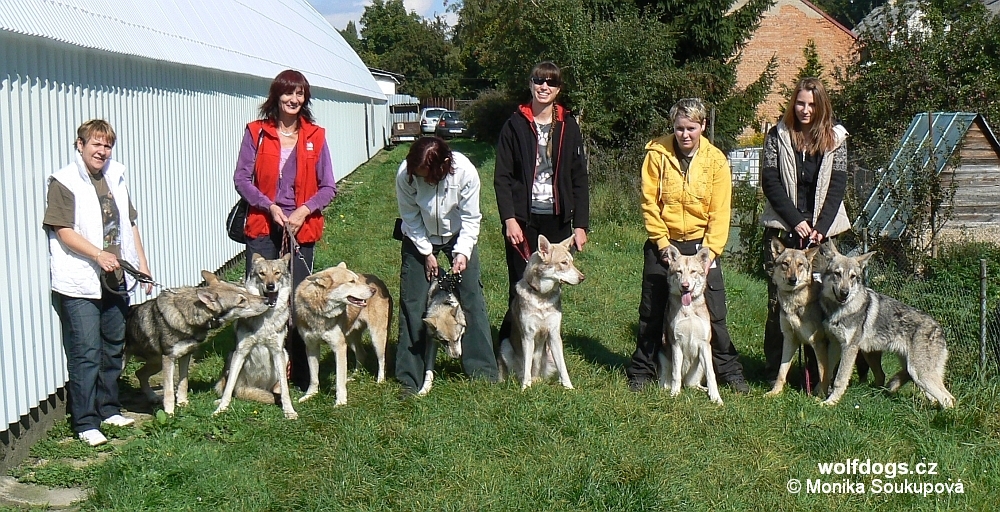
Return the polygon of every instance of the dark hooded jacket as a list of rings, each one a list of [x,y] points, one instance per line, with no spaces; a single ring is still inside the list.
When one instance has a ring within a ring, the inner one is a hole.
[[[523,105],[507,121],[502,129],[497,146],[494,183],[501,222],[512,217],[524,222],[528,220],[537,151],[537,139],[530,105]],[[579,126],[573,117],[561,106],[555,104],[553,116],[555,121],[552,136],[554,213],[565,222],[571,221],[574,228],[589,228],[589,192],[587,164]]]

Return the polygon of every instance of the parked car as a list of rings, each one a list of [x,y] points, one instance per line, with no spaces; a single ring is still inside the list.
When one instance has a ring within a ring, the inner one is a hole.
[[[465,123],[461,118],[457,111],[445,111],[441,116],[438,123],[436,131],[436,135],[442,138],[463,137],[467,135],[467,131]]]
[[[440,117],[448,109],[435,107],[427,107],[422,110],[420,118],[420,122],[421,132],[424,134],[434,134]]]

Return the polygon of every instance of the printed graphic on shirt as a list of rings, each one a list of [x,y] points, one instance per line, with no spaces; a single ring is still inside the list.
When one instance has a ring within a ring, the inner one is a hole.
[[[553,168],[549,146],[551,129],[552,125],[536,123],[537,145],[535,178],[532,187],[532,197],[531,212],[537,214],[554,214],[553,183],[552,185]]]
[[[119,218],[113,195],[109,191],[108,194],[99,198],[101,206],[104,229],[104,247],[115,246],[120,245]]]

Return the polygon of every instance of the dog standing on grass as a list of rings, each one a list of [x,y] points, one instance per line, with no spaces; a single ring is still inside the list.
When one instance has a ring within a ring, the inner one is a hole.
[[[829,345],[823,323],[823,315],[819,300],[821,292],[821,284],[813,279],[813,261],[819,250],[818,246],[803,250],[786,248],[777,237],[771,239],[771,254],[774,262],[771,277],[777,289],[777,298],[780,309],[780,326],[783,337],[781,361],[773,387],[764,396],[776,396],[782,392],[796,350],[804,344],[812,347],[816,356],[820,381],[818,389],[819,396],[826,397],[828,393],[833,369],[829,363]]]
[[[707,284],[708,267],[711,263],[711,251],[703,246],[694,256],[683,256],[675,246],[671,245],[666,248],[669,265],[670,297],[665,323],[664,347],[659,352],[659,379],[661,387],[670,389],[671,396],[679,395],[682,385],[708,391],[710,400],[719,405],[723,404],[716,380],[711,350],[711,318],[704,295]],[[702,384],[707,382],[707,388]]]
[[[342,261],[341,264],[310,275],[296,288],[295,303],[296,326],[305,343],[310,377],[310,384],[305,395],[298,400],[304,402],[315,395],[319,388],[319,357],[321,342],[326,342],[334,352],[336,363],[336,406],[347,404],[347,348],[351,347],[360,362],[362,351],[361,343],[364,330],[368,329],[376,355],[378,367],[376,381],[380,383],[385,380],[385,359],[387,347],[388,327],[391,319],[392,299],[384,282],[376,276],[367,274],[359,275],[350,271]]]
[[[227,410],[238,386],[240,390],[237,396],[256,396],[262,398],[268,393],[273,393],[276,380],[283,412],[286,419],[296,419],[297,415],[291,403],[286,370],[288,361],[284,346],[288,330],[292,281],[290,265],[291,255],[287,254],[280,259],[268,260],[258,254],[253,254],[251,262],[251,270],[246,280],[246,287],[250,292],[263,297],[269,308],[263,315],[237,321],[235,328],[236,347],[228,359],[228,367],[216,388],[223,388],[219,404],[213,415],[219,414]],[[247,392],[251,387],[257,392]]]
[[[841,255],[831,240],[820,247],[828,262],[822,278],[821,306],[826,317],[825,324],[830,339],[840,344],[843,362],[853,362],[859,350],[865,352],[891,351],[897,354],[903,367],[888,383],[888,391],[893,392],[912,379],[931,401],[937,403],[943,408],[953,408],[955,400],[943,384],[948,351],[943,329],[935,320],[925,313],[866,287],[862,282],[862,275],[865,265],[875,253],[871,252],[855,257]],[[853,371],[853,364],[840,364],[830,395],[822,405],[835,405],[843,396]],[[831,368],[837,363],[831,360]]]
[[[202,276],[207,285],[203,287],[183,287],[164,291],[155,298],[130,308],[126,320],[125,358],[138,357],[146,362],[136,372],[142,391],[152,404],[159,400],[149,384],[150,377],[165,368],[163,383],[163,404],[165,413],[173,415],[175,406],[187,405],[188,373],[191,355],[205,339],[209,331],[220,327],[237,318],[243,319],[260,315],[269,309],[264,299],[249,292],[246,288],[220,280],[212,272],[202,271]],[[175,395],[174,368],[179,362],[179,378]]]
[[[577,285],[584,280],[584,275],[575,267],[571,247],[574,240],[573,235],[558,244],[553,244],[543,235],[538,235],[538,249],[529,259],[522,278],[515,286],[516,295],[511,306],[512,322],[511,339],[501,339],[498,358],[501,381],[510,373],[520,380],[522,391],[530,386],[535,380],[547,378],[557,373],[561,384],[568,389],[573,389],[565,364],[561,334],[561,284]]]
[[[433,369],[438,342],[444,344],[448,358],[459,359],[462,353],[462,347],[461,342],[467,326],[465,315],[455,291],[461,279],[461,274],[446,274],[439,267],[439,276],[432,282],[428,291],[428,301],[425,315],[423,319],[427,330],[427,342],[426,347],[428,354],[425,360],[429,366],[425,371],[424,382],[416,394],[423,397],[431,390],[434,378]]]

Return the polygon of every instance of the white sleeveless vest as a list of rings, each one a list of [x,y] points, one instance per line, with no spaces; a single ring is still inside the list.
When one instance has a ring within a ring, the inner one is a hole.
[[[99,277],[100,267],[90,258],[73,252],[60,241],[53,230],[48,230],[50,254],[50,273],[52,290],[70,297],[99,299],[103,295]],[[75,205],[75,217],[73,229],[98,248],[103,248],[104,229],[102,212],[97,194],[81,156],[77,154],[74,162],[51,174],[46,183],[46,191],[52,180],[58,181],[73,193]],[[105,179],[114,197],[119,214],[122,258],[138,268],[138,257],[129,215],[127,186],[124,177],[125,165],[109,159],[104,168]],[[126,284],[129,289],[133,286],[134,280],[126,273]]]

